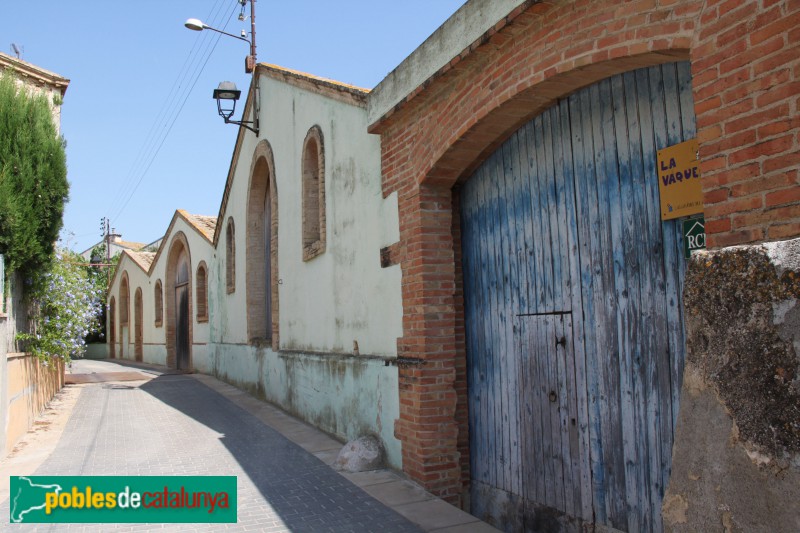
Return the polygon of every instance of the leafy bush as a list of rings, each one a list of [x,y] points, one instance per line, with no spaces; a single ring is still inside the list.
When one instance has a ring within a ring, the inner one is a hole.
[[[102,299],[103,291],[103,284],[98,282],[98,278],[90,276],[84,267],[78,265],[83,259],[74,253],[60,249],[50,267],[33,286],[31,297],[34,304],[34,332],[18,334],[18,339],[27,342],[26,348],[41,359],[48,361],[54,358],[61,358],[68,362],[74,357],[83,356],[85,349],[85,337],[99,329],[99,320],[104,304]]]

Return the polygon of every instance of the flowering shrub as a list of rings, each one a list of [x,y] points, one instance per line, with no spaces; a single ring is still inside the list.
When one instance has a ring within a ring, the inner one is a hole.
[[[81,357],[85,350],[85,338],[88,334],[98,330],[103,303],[103,292],[97,281],[88,275],[85,269],[78,264],[83,259],[65,250],[58,250],[49,270],[43,274],[36,284],[32,295],[34,327],[32,333],[22,333],[17,336],[19,340],[27,341],[27,349],[47,363],[53,358],[61,358],[68,363],[72,357]]]

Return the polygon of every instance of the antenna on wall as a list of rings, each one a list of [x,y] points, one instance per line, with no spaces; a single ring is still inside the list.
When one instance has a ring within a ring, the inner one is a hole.
[[[11,43],[11,47],[18,60],[19,59],[21,59],[21,55],[24,51],[24,48],[22,48],[18,47],[15,43]]]

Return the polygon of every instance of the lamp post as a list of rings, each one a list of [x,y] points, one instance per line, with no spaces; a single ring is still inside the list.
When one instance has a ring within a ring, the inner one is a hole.
[[[254,121],[236,121],[230,119],[234,112],[236,103],[241,94],[233,82],[221,82],[212,95],[217,102],[218,112],[226,124],[230,123],[244,127],[252,131],[258,136],[259,132],[259,116],[260,110],[258,77],[255,75],[255,90],[253,98],[254,108]],[[185,23],[185,27],[194,31],[209,30],[247,42],[250,46],[250,52],[245,61],[245,73],[254,73],[256,62],[256,38],[255,15],[255,0],[249,0],[250,4],[251,34],[251,39],[247,39],[245,31],[239,36],[207,25],[197,18],[189,18]],[[244,7],[248,0],[238,0],[242,7],[242,12],[238,19],[243,20]]]

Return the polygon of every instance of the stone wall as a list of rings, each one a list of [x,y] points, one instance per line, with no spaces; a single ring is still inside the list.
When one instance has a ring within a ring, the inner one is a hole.
[[[672,475],[662,510],[667,531],[800,531],[800,392],[800,239],[753,246],[741,246],[694,255],[687,273],[685,294],[687,343],[687,357],[673,457]]]

